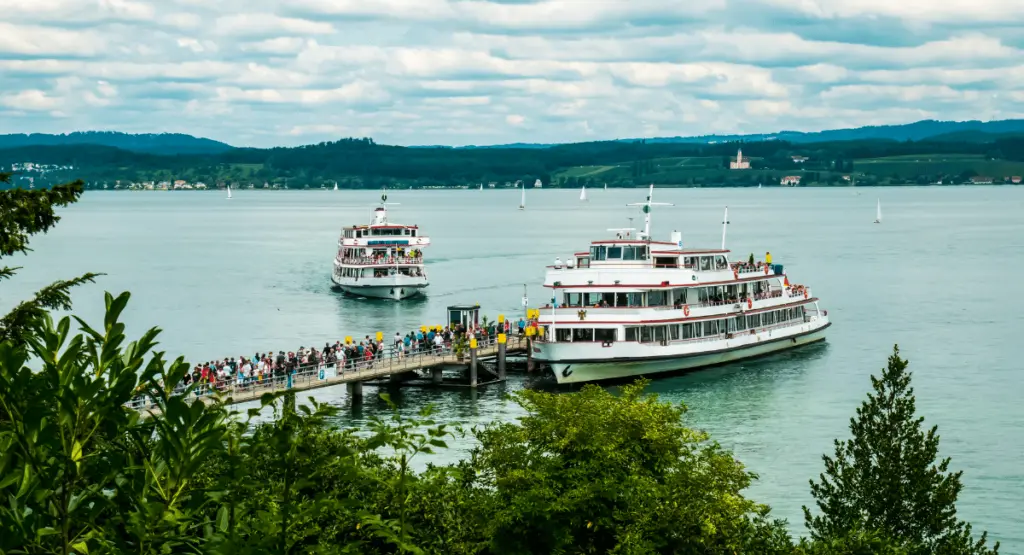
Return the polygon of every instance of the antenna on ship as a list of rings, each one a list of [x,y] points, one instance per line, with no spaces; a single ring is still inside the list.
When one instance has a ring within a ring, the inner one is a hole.
[[[728,213],[728,208],[726,205],[723,220],[722,240],[722,244],[721,249],[724,250],[726,249],[726,243],[727,225],[729,224]]]
[[[649,193],[645,202],[641,203],[631,203],[626,206],[641,206],[645,217],[645,229],[643,239],[650,240],[650,232],[651,206],[674,206],[670,203],[658,203],[652,202],[653,194],[653,184],[650,185]]]
[[[386,206],[393,205],[398,205],[401,203],[391,203],[387,202],[387,196],[386,187],[382,187],[382,189],[380,205],[375,207],[373,219],[373,225],[387,225],[387,211]]]

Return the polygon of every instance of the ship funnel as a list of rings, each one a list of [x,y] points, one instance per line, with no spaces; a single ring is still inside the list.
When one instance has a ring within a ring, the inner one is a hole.
[[[674,230],[671,234],[671,242],[675,244],[677,247],[682,248],[682,233]]]

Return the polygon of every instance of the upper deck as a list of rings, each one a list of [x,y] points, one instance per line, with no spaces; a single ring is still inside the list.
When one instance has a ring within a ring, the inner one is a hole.
[[[424,247],[430,244],[430,238],[422,235],[417,225],[392,224],[387,221],[387,209],[382,205],[374,210],[372,223],[368,225],[355,225],[344,227],[339,243],[340,247],[372,247],[376,248],[401,247]]]

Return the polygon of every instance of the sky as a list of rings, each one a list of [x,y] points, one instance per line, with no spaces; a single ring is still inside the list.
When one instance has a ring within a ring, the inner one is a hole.
[[[106,130],[140,133],[177,132],[212,138],[238,146],[290,146],[356,136],[391,145],[445,145],[573,142],[621,138],[817,130],[919,121],[1024,118],[1024,0],[245,0],[0,0],[0,133],[60,132]]]

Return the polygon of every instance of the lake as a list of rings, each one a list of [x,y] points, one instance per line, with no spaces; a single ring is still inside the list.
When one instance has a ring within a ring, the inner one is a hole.
[[[821,454],[832,451],[832,439],[848,437],[848,421],[870,387],[869,375],[881,370],[895,342],[910,361],[919,412],[940,429],[942,454],[953,458],[952,468],[965,470],[959,514],[1004,543],[1004,553],[1024,553],[1024,527],[1019,516],[1024,487],[1024,366],[1021,362],[1024,306],[1018,285],[1024,272],[1024,188],[904,188],[867,189],[656,189],[654,200],[675,203],[654,209],[652,231],[657,239],[679,229],[686,246],[719,246],[723,206],[729,205],[728,245],[740,259],[770,251],[795,282],[811,286],[834,322],[825,345],[653,382],[650,389],[669,400],[687,404],[689,424],[706,430],[761,477],[748,494],[789,520],[794,533],[803,533],[801,505],[812,503],[807,481],[822,472]],[[330,270],[341,226],[368,222],[378,191],[236,191],[230,201],[220,192],[88,192],[78,205],[62,210],[63,221],[50,233],[33,240],[34,253],[7,261],[26,268],[2,288],[4,309],[48,281],[96,270],[107,275],[76,292],[76,314],[100,323],[103,291],[133,293],[125,318],[134,337],[151,325],[163,328],[160,349],[198,361],[313,345],[381,331],[387,336],[443,321],[448,304],[479,303],[488,315],[520,316],[524,284],[533,307],[550,300],[542,285],[544,266],[586,248],[589,241],[612,236],[606,229],[642,225],[641,213],[624,205],[645,200],[646,190],[588,190],[589,202],[580,202],[576,190],[528,190],[526,211],[518,211],[518,190],[389,191],[391,221],[419,225],[434,243],[426,252],[431,285],[427,298],[399,303],[348,298],[330,289]],[[508,383],[471,393],[409,389],[395,396],[405,412],[435,403],[438,420],[468,426],[513,419],[521,412],[504,394],[531,385],[530,378],[515,375]],[[345,406],[343,424],[357,424],[386,409],[369,387],[362,407],[352,412],[343,386],[311,392],[313,397]],[[883,225],[872,225],[879,197],[886,217]],[[456,457],[471,445],[461,439],[445,457]]]

